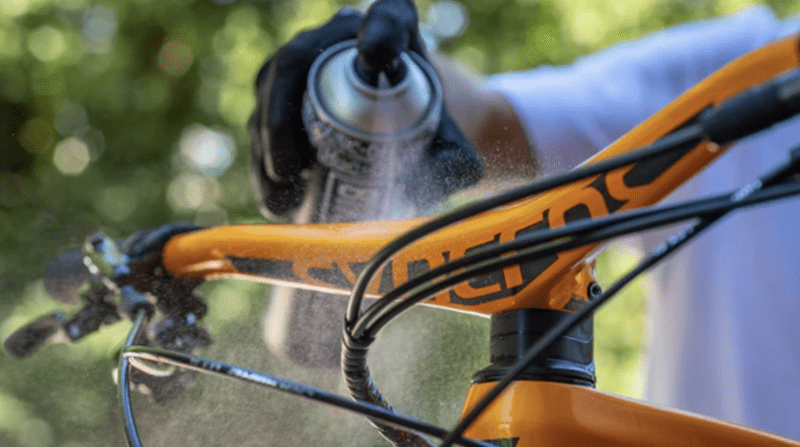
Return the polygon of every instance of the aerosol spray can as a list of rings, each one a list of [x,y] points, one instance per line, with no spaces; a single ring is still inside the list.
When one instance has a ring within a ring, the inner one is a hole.
[[[443,98],[437,75],[427,62],[417,54],[406,52],[400,54],[396,73],[379,73],[375,84],[365,81],[359,69],[356,39],[331,46],[315,60],[309,72],[307,92],[302,109],[303,121],[311,143],[316,148],[318,164],[310,174],[308,192],[303,204],[292,218],[294,222],[342,222],[412,217],[416,210],[404,195],[409,172],[417,163],[436,132],[441,114]],[[342,325],[346,299],[340,296],[281,288],[274,288],[267,320],[266,339],[272,349],[303,365],[313,367],[338,367]]]

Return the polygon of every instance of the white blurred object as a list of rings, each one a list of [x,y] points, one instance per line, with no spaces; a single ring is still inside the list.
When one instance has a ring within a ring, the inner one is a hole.
[[[430,34],[437,44],[433,49],[437,48],[439,43],[453,39],[463,34],[467,28],[469,21],[468,12],[465,6],[459,2],[454,0],[440,0],[433,4],[427,11],[425,21],[421,25],[421,30],[423,29]]]
[[[180,152],[186,163],[206,176],[217,177],[226,172],[234,160],[236,151],[234,139],[228,134],[210,129],[198,124],[192,124],[183,130],[179,143]]]

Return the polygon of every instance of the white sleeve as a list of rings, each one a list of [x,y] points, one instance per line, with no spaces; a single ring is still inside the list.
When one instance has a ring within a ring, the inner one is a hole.
[[[489,78],[493,87],[505,94],[520,117],[536,150],[544,173],[554,173],[570,169],[589,157],[659,110],[680,94],[731,60],[798,28],[796,21],[781,23],[767,6],[746,8],[734,15],[703,22],[689,23],[662,31],[636,41],[620,43],[602,52],[579,59],[571,66],[557,67],[544,66],[526,72],[502,74]]]

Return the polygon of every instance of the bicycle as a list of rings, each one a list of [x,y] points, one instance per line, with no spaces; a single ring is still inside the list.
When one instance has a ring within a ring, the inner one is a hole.
[[[800,112],[800,48],[794,35],[734,61],[575,170],[461,208],[437,218],[404,221],[298,225],[238,226],[201,229],[188,225],[174,225],[138,234],[121,245],[101,234],[90,237],[83,258],[92,281],[83,311],[70,319],[56,313],[21,329],[5,343],[9,350],[23,356],[60,331],[75,340],[124,314],[135,321],[120,359],[119,380],[129,444],[140,446],[130,403],[129,381],[150,387],[182,376],[167,365],[230,376],[355,411],[367,416],[387,438],[400,445],[431,445],[421,435],[438,436],[444,445],[501,446],[555,445],[581,443],[596,445],[677,444],[796,445],[800,443],[723,422],[652,407],[593,390],[589,315],[627,282],[680,247],[734,209],[800,193],[797,181],[799,150],[793,150],[789,161],[751,184],[727,194],[676,205],[647,208],[720,155],[733,141]],[[202,281],[223,277],[241,278],[352,294],[345,322],[343,368],[354,401],[246,369],[194,356],[188,353],[211,342],[209,336],[198,324],[206,305],[192,292]],[[394,318],[418,303],[492,316],[492,364],[477,374],[459,424],[450,431],[393,413],[371,380],[365,358],[375,335]],[[588,256],[609,238],[692,219],[698,221],[666,242],[620,281],[604,291],[598,288]],[[149,338],[141,330],[157,311],[165,316]],[[369,295],[379,299],[362,312],[362,300]],[[161,347],[133,346],[141,340]]]

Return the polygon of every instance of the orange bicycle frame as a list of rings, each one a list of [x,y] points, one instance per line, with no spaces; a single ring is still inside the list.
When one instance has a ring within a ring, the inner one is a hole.
[[[671,410],[655,408],[585,387],[538,381],[519,381],[497,399],[465,434],[473,438],[505,441],[518,447],[541,445],[694,445],[800,445],[796,442],[742,427]],[[213,228],[174,237],[163,249],[163,264],[175,276],[209,279],[231,277],[347,293],[364,265],[381,247],[425,220],[320,224],[250,225]],[[370,285],[368,292],[376,297],[414,276],[488,245],[507,242],[531,231],[557,227],[575,219],[596,218],[657,203],[726,150],[713,144],[702,143],[662,164],[632,165],[579,181],[483,214],[419,240],[394,256]],[[566,251],[547,258],[504,268],[494,283],[465,282],[438,294],[425,304],[487,315],[527,308],[563,310],[571,299],[587,300],[587,286],[594,278],[584,259],[597,248],[597,244]],[[610,158],[649,144],[686,123],[708,107],[800,65],[800,50],[796,35],[761,48],[730,63],[586,162],[590,163]],[[494,383],[483,383],[473,386],[465,402],[466,413]]]

